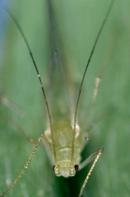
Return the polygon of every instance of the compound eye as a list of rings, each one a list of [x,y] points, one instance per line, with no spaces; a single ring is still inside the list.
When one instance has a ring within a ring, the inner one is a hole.
[[[76,173],[79,169],[79,165],[76,165],[74,166]]]
[[[55,172],[55,165],[52,166],[53,172]]]

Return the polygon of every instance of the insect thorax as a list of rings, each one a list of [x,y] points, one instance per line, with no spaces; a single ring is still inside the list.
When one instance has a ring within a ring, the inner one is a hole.
[[[52,156],[53,156],[53,148],[55,148],[55,153],[56,153],[53,165],[54,165],[54,170],[56,175],[59,176],[69,177],[70,176],[74,176],[76,172],[76,168],[79,164],[80,160],[80,153],[82,149],[83,145],[83,137],[81,134],[79,128],[78,130],[76,129],[74,144],[73,143],[74,130],[68,122],[63,121],[59,121],[57,122],[56,122],[53,128],[54,130],[53,136],[54,140],[54,145],[53,147],[52,140],[52,136],[50,130],[46,130],[45,133],[45,138],[46,136],[48,146]]]

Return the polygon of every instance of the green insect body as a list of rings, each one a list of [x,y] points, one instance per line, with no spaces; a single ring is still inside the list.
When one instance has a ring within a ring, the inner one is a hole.
[[[36,71],[38,79],[40,83],[42,92],[46,107],[49,123],[48,129],[42,133],[37,142],[33,144],[33,149],[24,165],[24,168],[20,170],[20,171],[16,177],[2,194],[0,194],[1,197],[5,196],[18,182],[25,173],[31,164],[32,160],[36,153],[41,142],[47,147],[47,151],[51,160],[55,175],[57,176],[70,177],[75,176],[76,172],[84,167],[92,161],[92,164],[88,173],[85,178],[80,191],[79,197],[83,196],[84,191],[86,187],[88,181],[94,169],[97,162],[102,154],[102,150],[100,149],[92,154],[81,163],[81,153],[83,149],[87,142],[84,133],[80,129],[78,122],[77,117],[79,102],[86,74],[93,55],[98,41],[105,25],[111,10],[113,6],[114,0],[111,0],[109,7],[100,27],[91,50],[85,69],[82,76],[78,94],[77,99],[75,103],[75,107],[73,106],[66,107],[65,111],[60,107],[59,100],[62,104],[62,98],[56,98],[53,103],[49,102],[53,97],[56,92],[52,93],[52,97],[47,98],[43,82],[36,62],[29,44],[21,27],[11,12],[7,8],[6,10],[18,29],[25,43],[27,48],[34,67]],[[61,66],[63,61],[60,60],[62,56],[60,52],[59,48],[63,48],[57,44],[57,34],[54,17],[52,2],[53,1],[49,0],[47,2],[50,24],[50,45],[51,71],[53,75],[55,68],[59,71],[59,66]],[[55,84],[53,80],[50,81],[51,91],[55,89],[61,97],[62,93],[58,91],[62,91],[62,86],[65,78],[61,76],[60,83],[58,79]],[[99,79],[95,87],[93,96],[96,97],[99,84]],[[72,95],[67,94],[68,100],[70,101]],[[66,115],[69,110],[71,114],[70,117]],[[61,85],[59,90],[57,89],[57,85]],[[53,79],[56,79],[57,72]],[[69,87],[68,88],[68,92],[70,92]],[[63,98],[66,94],[65,91]],[[57,110],[59,115],[57,116]],[[71,102],[68,103],[71,105]],[[55,88],[53,88],[53,84]]]
[[[45,136],[47,144],[51,153],[51,155],[53,155],[52,144],[53,142],[54,144],[56,154],[55,158],[54,171],[57,177],[58,176],[68,177],[71,176],[75,176],[77,170],[80,163],[80,154],[83,148],[85,139],[80,131],[80,129],[78,125],[77,126],[75,138],[74,149],[74,155],[72,155],[72,146],[73,142],[74,128],[72,128],[71,124],[67,124],[69,123],[64,121],[60,121],[54,124],[54,143],[51,138],[51,134],[50,130],[48,130],[45,132]],[[53,160],[54,162],[54,158],[53,156]]]

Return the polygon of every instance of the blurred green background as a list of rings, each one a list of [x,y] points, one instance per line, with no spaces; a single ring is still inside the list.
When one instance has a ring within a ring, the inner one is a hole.
[[[130,122],[129,124],[130,114],[129,104],[130,98],[130,35],[130,0],[117,0],[115,3],[108,21],[105,27],[101,38],[98,43],[93,59],[89,68],[85,82],[79,110],[79,122],[82,131],[86,131],[87,126],[86,122],[90,120],[93,127],[92,137],[83,155],[84,158],[95,150],[100,147],[104,147],[104,153],[95,170],[90,180],[84,196],[93,197],[130,197],[130,157],[129,153],[130,143]],[[0,191],[3,191],[13,178],[17,175],[28,155],[32,147],[18,130],[21,126],[29,136],[37,138],[46,127],[46,119],[44,106],[41,92],[37,78],[25,45],[15,26],[1,7],[0,12],[1,20],[5,19],[0,28],[5,33],[1,35],[0,42],[0,93],[1,97],[0,110]],[[64,54],[68,60],[70,68],[75,84],[79,85],[89,54],[97,32],[109,5],[110,1],[106,0],[65,0],[53,0],[54,6],[57,16],[60,29],[65,47]],[[42,197],[46,196],[51,197],[62,197],[77,196],[83,180],[87,172],[87,169],[77,174],[75,178],[70,179],[56,178],[51,167],[45,152],[44,147],[41,146],[26,175],[21,180],[17,186],[7,196],[29,197]],[[39,66],[40,72],[45,84],[47,83],[47,68],[49,60],[48,53],[49,49],[48,42],[48,31],[46,1],[42,0],[37,1],[33,0],[23,0],[21,1],[13,0],[8,2],[8,5],[23,28]],[[91,102],[95,79],[97,75],[101,75],[102,80],[96,103],[90,117],[88,113]],[[2,96],[8,97],[11,107],[6,107],[7,103]],[[6,102],[4,105],[2,101]]]

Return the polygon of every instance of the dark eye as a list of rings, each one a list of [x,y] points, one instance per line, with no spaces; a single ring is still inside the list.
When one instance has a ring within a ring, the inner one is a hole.
[[[55,165],[52,166],[53,172],[55,168]]]
[[[74,167],[76,172],[77,170],[78,172],[79,167],[80,166],[76,165]]]

